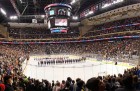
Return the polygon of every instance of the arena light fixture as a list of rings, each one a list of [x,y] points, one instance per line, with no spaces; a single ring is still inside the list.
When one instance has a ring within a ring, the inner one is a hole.
[[[89,11],[85,16],[86,16],[90,15],[94,13],[93,11]]]
[[[4,15],[7,15],[6,11],[2,8],[0,8],[0,12]]]
[[[91,15],[89,14],[93,14],[93,11],[90,11],[88,14]]]
[[[104,8],[105,8],[110,6],[124,1],[125,0],[117,0],[115,1],[114,1],[110,3],[106,3],[106,4],[101,7]]]
[[[18,16],[10,16],[10,19],[13,20],[17,20],[18,18]]]
[[[78,16],[73,16],[72,19],[74,20],[78,20]]]
[[[32,23],[37,23],[37,19],[32,19]]]
[[[74,4],[76,1],[77,0],[72,0],[70,4]]]
[[[20,0],[21,3],[24,3],[22,2],[24,1]]]
[[[45,18],[45,15],[41,15],[41,18]]]

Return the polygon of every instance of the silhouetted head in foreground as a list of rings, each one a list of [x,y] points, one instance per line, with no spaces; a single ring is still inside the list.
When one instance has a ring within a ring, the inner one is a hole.
[[[105,87],[104,83],[99,80],[101,79],[95,78],[91,78],[87,81],[86,86],[87,88],[92,91],[104,91]]]

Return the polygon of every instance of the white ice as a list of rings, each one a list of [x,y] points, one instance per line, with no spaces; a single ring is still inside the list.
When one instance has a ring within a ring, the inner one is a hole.
[[[110,75],[122,73],[121,74],[125,71],[124,70],[128,68],[128,66],[123,66],[119,65],[109,64],[97,61],[88,60],[87,59],[85,63],[66,64],[44,66],[45,67],[39,67],[37,66],[38,62],[34,60],[34,57],[30,57],[30,60],[27,62],[26,61],[24,62],[22,68],[23,66],[23,70],[25,67],[24,74],[28,77],[29,77],[37,79],[41,81],[42,79],[46,79],[51,82],[52,80],[57,81],[57,80],[61,82],[62,80],[66,80],[68,78],[66,77],[71,77],[74,81],[76,78],[80,78],[84,80],[85,81],[86,81],[90,78],[92,77],[96,77],[100,75],[101,76],[110,74]],[[27,67],[26,64],[26,62],[27,63]]]

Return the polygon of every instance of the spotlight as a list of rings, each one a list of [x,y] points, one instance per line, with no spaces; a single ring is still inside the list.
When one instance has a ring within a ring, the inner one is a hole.
[[[73,16],[72,19],[74,20],[78,20],[78,16]]]
[[[17,20],[18,18],[18,16],[10,16],[10,19],[13,20]]]
[[[41,15],[41,18],[45,18],[45,15]]]
[[[73,4],[77,1],[75,0],[71,0],[73,1],[69,4]]]
[[[7,15],[6,11],[4,9],[0,8],[0,12],[5,15]]]

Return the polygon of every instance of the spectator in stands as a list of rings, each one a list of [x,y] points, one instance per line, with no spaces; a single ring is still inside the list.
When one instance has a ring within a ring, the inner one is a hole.
[[[69,82],[67,80],[64,88],[64,89],[61,90],[64,91],[71,91],[70,86],[71,86]]]
[[[52,88],[53,88],[55,84],[53,79],[52,84]]]
[[[14,89],[12,85],[13,84],[13,80],[12,77],[7,75],[7,76],[4,77],[5,89],[5,91],[14,91]]]
[[[77,82],[77,84],[76,91],[85,91],[85,85],[84,81],[81,80]]]
[[[61,87],[61,89],[64,89],[65,85],[65,80],[62,80]]]
[[[0,84],[0,91],[5,91],[5,85],[1,83]]]
[[[103,82],[102,82],[97,78],[91,78],[87,81],[86,86],[87,88],[92,91],[104,91],[105,90],[105,86]]]
[[[56,85],[53,87],[53,91],[60,91],[61,89],[60,84],[61,83],[57,81]]]
[[[77,85],[77,83],[82,79],[78,78],[77,77],[76,82],[73,87],[73,91],[76,91]]]
[[[124,87],[123,88],[119,88],[116,90],[114,91],[137,91],[134,84],[134,79],[132,75],[126,74],[128,75],[124,76],[123,81]]]

